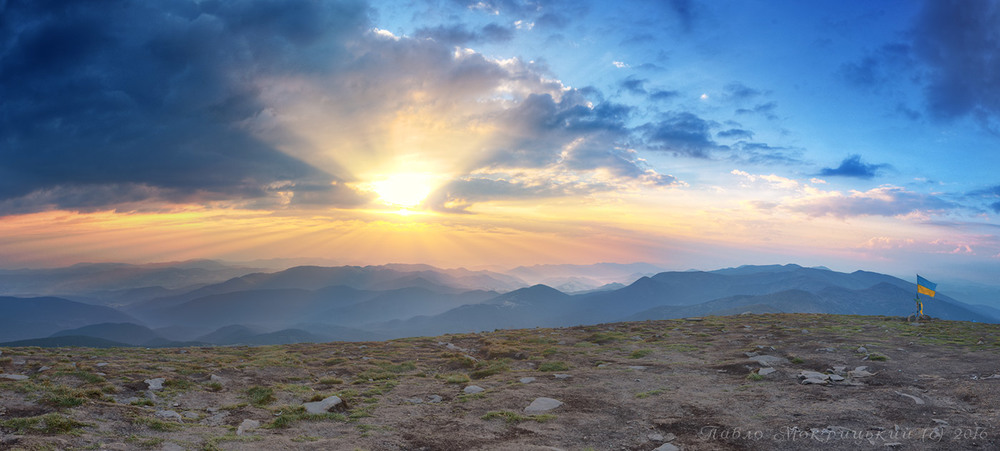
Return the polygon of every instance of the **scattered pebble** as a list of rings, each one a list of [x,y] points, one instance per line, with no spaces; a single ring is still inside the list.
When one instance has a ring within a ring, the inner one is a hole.
[[[159,390],[163,389],[163,383],[165,382],[165,378],[155,378],[149,379],[143,381],[148,384],[148,390]]]
[[[328,412],[336,406],[342,404],[342,399],[335,395],[323,399],[323,400],[315,402],[311,402],[303,404],[307,412],[311,414],[323,414]]]
[[[255,420],[249,419],[244,419],[239,426],[236,433],[238,435],[244,435],[249,431],[257,428],[260,426],[260,422]]]
[[[571,375],[567,374],[556,374],[553,376],[557,379],[568,379],[572,377]]]
[[[471,385],[466,387],[465,387],[463,391],[466,394],[477,394],[485,391],[485,389],[481,387],[475,385]]]
[[[524,377],[520,379],[519,378],[519,382],[523,384],[527,384],[535,381],[537,379],[534,377]]]
[[[19,380],[26,380],[30,377],[24,375],[12,374],[0,374],[0,378],[18,381]]]
[[[175,411],[171,410],[163,410],[155,412],[155,416],[165,419],[170,420],[182,421],[182,416]]]

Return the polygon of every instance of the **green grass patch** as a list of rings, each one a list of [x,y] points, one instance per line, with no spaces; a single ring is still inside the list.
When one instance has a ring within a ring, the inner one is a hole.
[[[273,390],[269,387],[255,386],[248,389],[246,393],[246,396],[251,404],[258,407],[263,407],[275,401]]]
[[[585,341],[597,344],[604,344],[616,341],[624,340],[626,337],[624,333],[618,332],[596,332],[584,338]]]
[[[889,360],[889,357],[883,354],[877,353],[872,353],[868,355],[869,360],[876,361],[885,361]]]
[[[487,421],[495,419],[501,419],[510,424],[514,424],[526,421],[535,421],[539,423],[543,423],[555,419],[557,416],[550,414],[528,415],[522,415],[516,412],[503,410],[505,411],[489,411],[480,418]]]
[[[173,432],[181,429],[181,425],[179,423],[163,421],[155,418],[133,415],[129,419],[132,424],[138,426],[144,426],[154,431],[165,432]]]
[[[51,413],[45,415],[30,417],[16,418],[0,421],[0,427],[11,431],[16,434],[55,435],[67,434],[76,435],[80,434],[79,429],[89,425],[55,413]]]
[[[322,378],[318,381],[320,384],[327,385],[339,385],[344,383],[345,382],[341,379],[330,377],[324,377],[326,378]]]
[[[138,436],[133,434],[129,436],[124,439],[125,442],[142,448],[157,448],[161,446],[165,441],[165,439],[156,437],[146,437]]]
[[[509,359],[498,359],[500,360],[482,361],[478,362],[475,369],[468,375],[473,379],[482,379],[486,377],[508,371],[509,369]]]
[[[538,366],[538,370],[545,372],[566,371],[570,369],[567,363],[563,361],[553,361],[551,362],[546,362],[542,363]]]
[[[797,357],[792,357],[788,360],[792,363],[795,364],[801,364],[805,362],[804,360],[796,356]]]
[[[653,351],[651,350],[647,350],[643,349],[645,350],[637,350],[632,352],[629,356],[629,358],[636,359],[638,359],[644,357],[653,353]]]
[[[639,399],[644,399],[649,397],[656,396],[662,394],[666,390],[660,389],[656,389],[648,391],[638,393],[634,396]]]
[[[453,384],[460,384],[469,382],[470,380],[469,376],[464,374],[449,374],[444,376],[446,383]]]
[[[149,399],[138,399],[133,401],[129,404],[136,406],[149,406],[151,407],[155,405],[153,401]]]
[[[68,408],[82,405],[85,401],[84,397],[82,392],[74,391],[66,387],[59,386],[44,395],[38,400],[43,404],[59,408]]]
[[[749,373],[746,377],[747,380],[752,381],[760,381],[764,380],[765,377],[755,372],[751,373]]]

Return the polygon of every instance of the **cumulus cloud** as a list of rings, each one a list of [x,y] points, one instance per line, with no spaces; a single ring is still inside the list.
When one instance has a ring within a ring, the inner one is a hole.
[[[712,138],[711,129],[717,124],[701,118],[689,112],[673,112],[665,115],[658,121],[645,124],[639,128],[643,133],[648,148],[671,153],[678,156],[685,156],[699,158],[709,158],[712,152],[722,148]]]
[[[823,176],[834,176],[851,177],[865,179],[871,179],[879,175],[882,170],[891,167],[889,164],[871,164],[863,162],[860,155],[851,155],[844,159],[838,167],[834,168],[823,168],[818,175]]]
[[[495,24],[470,31],[461,27],[424,29],[413,39],[373,28],[366,4],[355,1],[326,2],[261,0],[225,2],[72,3],[55,13],[35,3],[10,2],[0,18],[0,137],[0,215],[56,208],[88,210],[143,203],[225,203],[273,208],[323,206],[353,207],[371,201],[373,194],[358,189],[358,172],[397,157],[404,151],[420,153],[410,158],[458,162],[449,194],[472,202],[507,195],[558,195],[633,183],[668,186],[677,180],[651,170],[629,145],[633,131],[624,126],[632,108],[601,100],[552,79],[543,66],[514,59],[496,61],[459,45],[465,42],[509,39],[511,30]],[[494,175],[491,183],[476,180],[482,170],[493,174],[516,170],[558,173],[563,178],[546,188],[528,185],[524,178],[505,179],[507,187]],[[428,140],[418,151],[391,141],[402,135],[417,140],[415,131],[430,134],[456,133],[476,140],[446,139]],[[492,2],[489,8],[516,8],[518,2]]]

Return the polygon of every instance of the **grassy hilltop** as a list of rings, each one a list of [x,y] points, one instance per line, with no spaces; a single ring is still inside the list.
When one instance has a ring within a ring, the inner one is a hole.
[[[358,343],[343,342],[274,346],[143,349],[1,348],[0,375],[0,449],[346,449],[391,450],[528,449],[731,450],[811,449],[999,449],[1000,440],[1000,325],[946,321],[909,324],[896,317],[772,314],[621,323],[553,329],[526,329]],[[337,395],[343,402],[326,413],[307,413],[303,405]],[[563,402],[550,411],[524,411],[539,396]]]

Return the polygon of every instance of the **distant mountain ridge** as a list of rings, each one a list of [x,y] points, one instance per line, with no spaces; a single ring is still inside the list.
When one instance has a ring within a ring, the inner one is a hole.
[[[396,264],[383,266],[297,267],[271,273],[250,273],[215,283],[165,291],[151,288],[133,289],[148,294],[171,293],[166,297],[145,298],[116,309],[51,297],[31,298],[0,297],[0,342],[35,339],[37,343],[82,343],[89,339],[98,345],[154,346],[268,344],[339,340],[366,340],[511,328],[553,327],[610,322],[744,313],[794,312],[906,316],[914,311],[915,284],[894,277],[867,271],[843,273],[820,267],[807,268],[797,265],[745,266],[708,271],[668,271],[637,277],[629,283],[567,293],[542,283],[529,286],[519,277],[491,271],[444,270],[425,265]],[[544,265],[514,269],[521,276],[557,278],[577,287],[605,280],[650,267],[646,264],[628,265],[603,264],[599,265]],[[1000,323],[1000,309],[961,303],[943,292],[925,302],[926,312],[937,318]],[[504,290],[475,289],[476,283]],[[567,276],[571,270],[580,270],[582,277]]]

